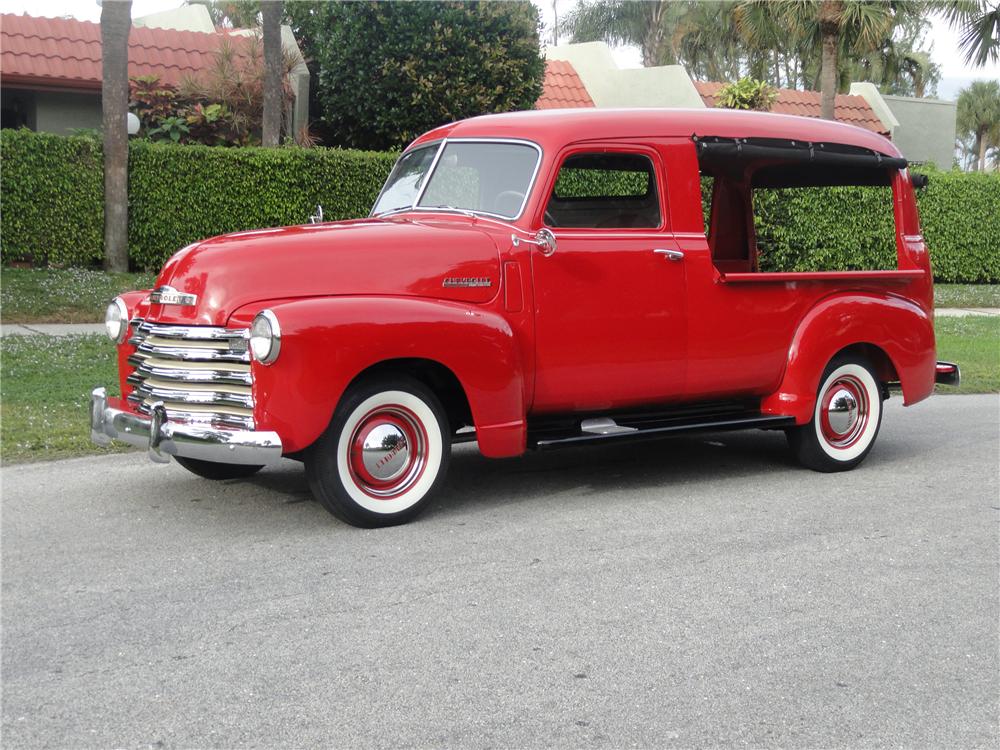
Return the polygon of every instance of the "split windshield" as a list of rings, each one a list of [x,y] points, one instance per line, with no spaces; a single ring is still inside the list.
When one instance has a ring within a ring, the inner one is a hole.
[[[520,143],[475,141],[446,141],[410,150],[400,158],[389,177],[371,213],[376,216],[408,209],[441,209],[486,214],[514,220],[521,214],[540,158],[539,150],[532,145]]]

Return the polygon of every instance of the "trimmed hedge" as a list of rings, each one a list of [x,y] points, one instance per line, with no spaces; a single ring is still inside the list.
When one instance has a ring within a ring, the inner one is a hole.
[[[397,155],[391,153],[315,148],[228,148],[135,142],[130,145],[130,255],[134,268],[156,270],[176,250],[199,239],[231,231],[303,223],[321,203],[327,220],[366,216]],[[101,145],[91,139],[5,130],[0,133],[3,163],[0,224],[0,256],[6,262],[28,257],[38,264],[93,266],[102,258],[103,229]],[[842,188],[822,190],[760,191],[765,225],[759,231],[767,267],[848,269],[877,267],[887,262],[885,201],[872,188]],[[929,186],[917,192],[923,230],[931,251],[936,280],[945,282],[1000,283],[1000,174],[929,171]],[[777,200],[779,192],[796,192],[794,197]]]
[[[181,146],[138,142],[130,146],[129,231],[130,258],[141,269],[158,269],[175,251],[196,240],[233,231],[306,223],[318,205],[322,205],[325,219],[334,220],[367,216],[396,158],[396,154],[320,148],[225,148],[193,145]]]
[[[0,156],[2,160],[0,179],[0,254],[5,262],[15,260],[30,260],[37,264],[75,265],[86,266],[99,263],[103,256],[103,163],[100,143],[90,138],[61,136],[9,129],[0,131]]]

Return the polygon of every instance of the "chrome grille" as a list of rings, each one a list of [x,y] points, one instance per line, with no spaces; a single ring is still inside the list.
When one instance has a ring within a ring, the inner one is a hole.
[[[254,429],[253,412],[252,377],[245,329],[229,329],[220,327],[165,325],[136,319],[131,322],[129,343],[136,347],[136,351],[127,361],[136,369],[125,379],[134,389],[127,397],[140,412],[150,414],[153,403],[163,402],[168,419],[201,422],[250,429]]]

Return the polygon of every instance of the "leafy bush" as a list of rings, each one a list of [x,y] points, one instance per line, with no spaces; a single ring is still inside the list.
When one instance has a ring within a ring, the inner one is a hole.
[[[333,149],[288,147],[275,149],[249,147],[235,149],[135,142],[130,147],[129,226],[129,248],[133,266],[143,269],[156,269],[178,249],[197,240],[232,231],[305,223],[320,203],[327,221],[367,216],[395,160],[396,154]]]
[[[98,263],[103,256],[103,175],[101,144],[97,139],[75,136],[67,137],[7,129],[0,136],[0,147],[3,157],[3,173],[0,182],[0,255],[5,263],[14,260],[31,260],[34,264],[75,265],[85,266]]]
[[[399,148],[427,130],[462,118],[489,113],[532,109],[541,93],[544,65],[539,48],[539,11],[531,2],[302,2],[286,3],[285,10],[317,82],[315,111],[321,113],[336,143],[357,148]]]
[[[730,83],[724,86],[719,90],[717,98],[717,106],[723,108],[748,110],[769,111],[774,103],[778,96],[778,91],[765,81],[755,79],[751,77],[745,77],[734,83]]]
[[[935,279],[949,282],[1000,283],[1000,173],[968,173],[922,169],[929,177],[928,186],[916,191],[923,234],[930,250]]]

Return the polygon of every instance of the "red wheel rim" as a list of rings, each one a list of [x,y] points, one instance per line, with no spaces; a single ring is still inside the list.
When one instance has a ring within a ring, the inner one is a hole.
[[[357,487],[370,497],[387,500],[400,496],[412,487],[420,478],[427,464],[428,436],[420,420],[411,410],[399,405],[381,405],[362,417],[353,430],[350,441],[348,463],[351,475]]]
[[[870,402],[867,389],[861,380],[852,375],[842,375],[829,384],[820,402],[819,409],[819,417],[822,436],[828,445],[836,449],[845,450],[856,444],[866,432],[870,417]]]

